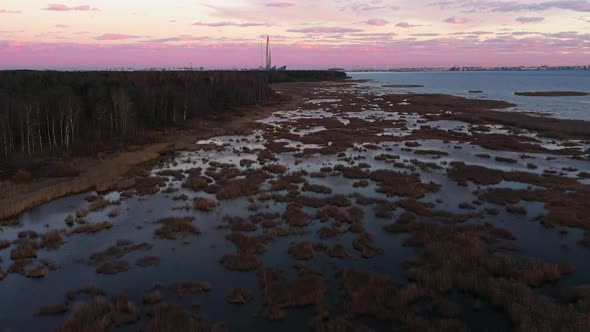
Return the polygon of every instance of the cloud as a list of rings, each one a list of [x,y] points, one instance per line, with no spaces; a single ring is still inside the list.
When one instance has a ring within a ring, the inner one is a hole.
[[[350,33],[363,32],[363,30],[359,29],[346,28],[338,27],[309,27],[311,28],[295,29],[288,29],[287,32],[303,33],[318,34],[323,34],[344,33]]]
[[[396,24],[396,27],[405,28],[407,28],[418,27],[422,25],[414,25],[407,22],[398,22],[400,23]]]
[[[534,11],[543,11],[551,9],[559,9],[576,11],[581,12],[590,12],[590,1],[586,0],[561,0],[530,3],[521,3],[517,1],[482,1],[461,0],[457,1],[447,1],[432,3],[428,6],[436,6],[442,9],[462,9],[466,12],[480,12],[484,11],[495,12],[511,12]]]
[[[268,26],[271,24],[265,23],[238,23],[229,21],[225,21],[223,22],[215,22],[211,23],[197,22],[193,23],[193,26],[217,27],[226,27],[230,26],[239,27],[247,27],[264,26]]]
[[[19,11],[15,11],[4,9],[0,9],[0,14],[17,14],[22,12]]]
[[[140,42],[145,43],[160,43],[177,42],[196,41],[200,41],[209,39],[209,37],[196,37],[188,35],[179,35],[181,36],[173,37],[155,39],[143,40]]]
[[[468,20],[466,18],[462,17],[457,17],[453,16],[445,20],[444,22],[452,24],[463,24],[467,23]]]
[[[271,2],[266,4],[267,7],[283,8],[287,8],[290,7],[295,6],[295,4],[287,2]]]
[[[52,11],[99,11],[99,9],[98,8],[94,8],[88,5],[72,6],[72,7],[62,4],[49,4],[47,8],[45,8],[45,10]]]
[[[102,35],[95,38],[96,40],[107,41],[122,40],[139,38],[139,36],[122,34],[112,33],[106,33]]]
[[[371,19],[369,20],[362,23],[364,23],[368,25],[377,26],[384,26],[390,23],[389,22],[389,21],[382,19]]]
[[[539,23],[545,20],[544,19],[543,17],[526,17],[522,16],[515,19],[515,21],[517,21],[521,23],[522,24]]]
[[[68,25],[58,24],[54,27],[58,28],[63,29],[70,27]]]

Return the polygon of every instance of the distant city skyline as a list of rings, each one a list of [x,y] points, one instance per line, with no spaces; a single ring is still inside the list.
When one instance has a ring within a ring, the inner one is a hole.
[[[261,57],[261,46],[270,34],[274,64],[295,69],[302,68],[311,69],[335,67],[352,68],[393,68],[410,67],[586,65],[590,64],[590,0],[531,1],[527,0],[460,0],[456,1],[424,0],[401,1],[383,0],[269,1],[261,0],[172,0],[168,1],[146,0],[58,0],[51,2],[32,0],[3,0],[0,4],[0,69],[85,69],[165,67],[256,68],[265,66]]]

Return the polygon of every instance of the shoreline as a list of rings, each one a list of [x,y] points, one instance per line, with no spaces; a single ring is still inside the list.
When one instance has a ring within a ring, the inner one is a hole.
[[[126,180],[125,174],[137,166],[156,159],[166,153],[194,149],[197,141],[234,132],[252,131],[256,121],[282,109],[290,109],[300,101],[298,95],[288,96],[288,100],[276,100],[264,105],[241,106],[232,111],[230,121],[221,120],[217,122],[195,118],[188,121],[184,128],[166,129],[172,133],[172,137],[160,137],[160,141],[139,147],[133,151],[121,151],[111,152],[105,159],[98,156],[85,158],[85,164],[95,164],[78,176],[63,178],[49,178],[35,179],[24,188],[22,184],[12,184],[12,187],[6,188],[6,196],[0,198],[0,222],[6,222],[28,210],[62,197],[77,194],[94,189],[99,192],[104,192],[112,189],[116,189],[118,184]],[[302,83],[282,83],[298,85]],[[11,192],[19,189],[18,193]]]

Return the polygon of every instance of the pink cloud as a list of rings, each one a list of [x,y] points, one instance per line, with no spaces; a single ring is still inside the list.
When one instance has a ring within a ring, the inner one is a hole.
[[[387,20],[381,19],[371,19],[363,23],[374,26],[384,26],[388,24],[389,23]]]
[[[58,24],[54,27],[58,28],[63,29],[70,27],[68,25]]]
[[[545,20],[544,19],[543,17],[526,17],[522,16],[515,19],[515,21],[517,21],[521,23],[522,24],[539,23]]]
[[[400,23],[396,24],[396,27],[405,28],[409,28],[422,26],[420,25],[415,25],[405,22],[398,22]]]
[[[246,27],[265,26],[269,26],[269,24],[265,23],[238,23],[229,21],[226,21],[222,22],[217,22],[209,23],[199,22],[193,23],[193,26],[197,26],[216,27],[226,27],[230,26],[239,27]]]
[[[445,20],[446,23],[455,24],[464,24],[468,22],[467,18],[461,17],[457,17],[453,16]]]
[[[5,9],[0,9],[0,14],[17,14],[22,12],[19,11],[13,11]]]
[[[361,32],[364,30],[358,29],[347,28],[337,27],[309,27],[311,28],[295,29],[290,29],[286,31],[289,32],[306,33],[321,34],[344,33],[352,33]]]
[[[94,8],[88,5],[73,6],[69,6],[62,4],[49,4],[47,8],[45,8],[45,10],[54,11],[99,11],[99,9],[98,8]]]
[[[267,7],[284,8],[286,8],[294,6],[295,4],[287,2],[271,2],[266,4]]]
[[[113,33],[106,33],[102,35],[95,38],[96,40],[107,41],[121,40],[128,39],[132,39],[139,38],[139,36],[130,35]]]

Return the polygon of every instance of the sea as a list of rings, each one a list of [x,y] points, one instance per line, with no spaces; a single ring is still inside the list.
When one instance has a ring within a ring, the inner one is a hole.
[[[374,87],[392,84],[403,85],[423,85],[423,88],[389,88],[397,93],[437,93],[455,95],[470,98],[476,98],[502,100],[517,104],[515,108],[507,109],[507,111],[533,112],[552,117],[564,119],[590,120],[590,96],[574,97],[533,97],[517,96],[514,92],[563,91],[569,91],[590,92],[590,71],[582,70],[553,70],[551,71],[502,71],[458,72],[384,72],[348,73],[353,79],[364,80],[372,80],[363,85]],[[472,93],[468,91],[483,91],[480,93]]]

